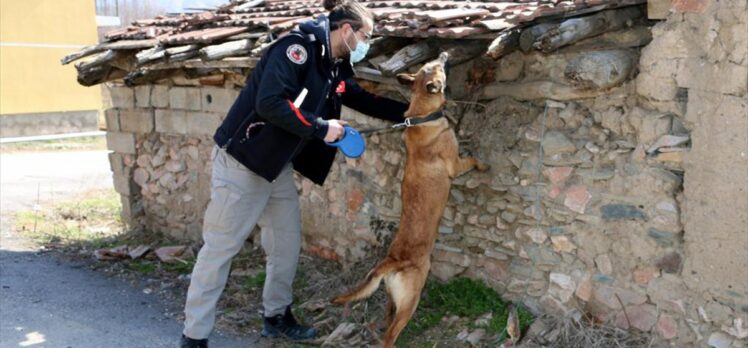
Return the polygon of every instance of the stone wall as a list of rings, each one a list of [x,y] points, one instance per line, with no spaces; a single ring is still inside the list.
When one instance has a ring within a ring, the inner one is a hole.
[[[133,88],[115,85],[109,86],[113,107],[105,112],[107,127],[107,140],[109,149],[113,151],[109,156],[114,176],[114,187],[122,196],[123,216],[132,229],[145,229],[178,238],[200,239],[203,213],[209,197],[211,166],[209,159],[213,144],[212,135],[238,94],[234,89],[199,86],[199,82],[192,85],[178,85],[166,84],[141,86]]]
[[[589,315],[623,328],[653,332],[675,346],[712,343],[717,347],[744,346],[742,326],[736,329],[736,319],[748,321],[748,133],[746,94],[748,70],[745,1],[722,2],[677,0],[666,20],[653,25],[653,41],[642,49],[628,49],[639,58],[639,73],[611,89],[590,92],[573,89],[563,71],[582,51],[573,47],[549,55],[515,52],[495,62],[481,57],[450,69],[451,100],[448,111],[464,150],[492,165],[487,173],[472,172],[455,180],[433,254],[433,274],[442,280],[461,275],[482,279],[509,298],[523,302],[533,310],[561,315]],[[190,81],[171,81],[138,88],[112,87],[114,108],[107,111],[108,137],[116,190],[122,194],[125,218],[133,227],[199,240],[201,217],[209,197],[211,135],[238,92],[233,88],[206,87]],[[399,195],[405,155],[400,133],[386,133],[369,137],[365,155],[356,161],[338,156],[324,188],[299,178],[303,212],[304,248],[311,253],[347,264],[365,257],[374,248],[385,247],[397,227],[402,202]],[[348,109],[343,117],[360,128],[384,124]],[[380,85],[381,92],[396,96],[402,89]],[[486,83],[497,97],[484,101]]]

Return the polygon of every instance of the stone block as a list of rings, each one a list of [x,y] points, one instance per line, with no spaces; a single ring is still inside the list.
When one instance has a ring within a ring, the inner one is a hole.
[[[678,87],[675,80],[677,70],[678,60],[665,60],[661,59],[654,62],[650,65],[642,64],[641,68],[641,72],[636,79],[636,87],[637,93],[648,98],[661,101],[675,100],[678,91]],[[652,55],[658,57],[659,52],[653,52]]]
[[[123,155],[119,153],[114,152],[110,152],[108,156],[110,164],[110,168],[114,175],[124,175],[125,169],[127,168],[124,163]]]
[[[574,169],[571,167],[549,167],[545,169],[544,168],[543,173],[548,180],[554,185],[559,185],[563,183],[570,175]]]
[[[653,227],[648,228],[648,236],[656,241],[657,244],[663,247],[669,247],[675,244],[678,240],[677,234],[660,230]]]
[[[120,109],[132,109],[135,105],[134,90],[131,88],[123,86],[110,86],[109,90],[113,107]]]
[[[570,154],[576,152],[576,148],[574,144],[563,133],[556,131],[548,131],[545,135],[542,141],[542,145],[545,156],[550,157],[559,154],[563,154],[565,153]]]
[[[458,266],[445,262],[433,262],[430,271],[435,277],[441,281],[447,281],[463,272],[466,268]]]
[[[150,99],[151,92],[152,88],[151,85],[140,85],[134,87],[135,101],[135,105],[140,108],[146,108],[151,106]]]
[[[207,135],[213,135],[220,124],[222,120],[222,114],[203,112],[185,112],[186,132],[187,134],[196,136]]]
[[[159,109],[155,111],[155,126],[156,132],[178,134],[187,134],[187,114],[185,111],[179,110],[164,109],[164,110]]]
[[[125,154],[136,154],[136,147],[135,136],[133,133],[113,132],[107,132],[106,136],[107,142],[107,148],[112,151]]]
[[[678,327],[677,323],[673,317],[668,315],[661,315],[657,323],[656,328],[657,333],[665,340],[669,340],[675,338],[678,332]]]
[[[203,87],[201,90],[203,111],[225,114],[227,113],[239,95],[239,91],[229,88]]]
[[[126,169],[122,174],[113,174],[113,183],[115,191],[122,195],[130,196],[137,191],[131,176],[131,169]]]
[[[631,307],[627,307],[625,313],[622,311],[616,315],[616,326],[623,329],[628,329],[630,323],[630,326],[644,332],[648,332],[653,327],[657,321],[657,317],[658,315],[656,307],[650,304],[639,305]]]
[[[562,273],[556,273],[552,272],[549,276],[549,279],[551,286],[549,289],[549,293],[562,301],[563,304],[569,301],[574,293],[577,285],[570,276]]]
[[[152,110],[146,109],[140,109],[138,110],[121,110],[119,114],[121,130],[125,132],[142,133],[151,133],[154,129],[154,114]]]
[[[586,207],[592,196],[585,185],[573,185],[566,191],[566,195],[564,201],[564,205],[569,209],[573,211],[581,214],[585,214]]]
[[[647,0],[647,15],[648,19],[654,20],[661,19],[665,19],[670,12],[671,6],[671,0]]]
[[[664,272],[674,274],[680,272],[682,265],[682,258],[680,254],[676,252],[672,252],[667,254],[662,257],[656,262],[656,266]]]
[[[642,268],[634,270],[632,274],[633,279],[636,283],[645,285],[649,283],[651,280],[659,275],[659,271],[652,267],[645,267],[647,268]]]
[[[635,206],[626,204],[607,204],[600,208],[602,215],[603,219],[608,221],[619,220],[640,220],[647,221],[649,217],[642,211]]]
[[[708,5],[713,1],[711,0],[672,0],[672,7],[675,11],[679,12],[688,13],[703,13]]]
[[[165,108],[169,106],[170,99],[169,98],[169,87],[165,85],[153,85],[151,93],[151,106],[158,108]]]
[[[120,127],[119,110],[113,108],[105,110],[105,115],[106,129],[109,131],[120,131]]]
[[[202,106],[200,89],[193,87],[172,87],[169,91],[169,104],[172,109],[193,110],[201,110]]]
[[[719,62],[715,63],[699,58],[686,58],[679,65],[676,77],[676,81],[679,87],[693,89],[724,94],[743,95],[747,93],[748,85],[748,66],[743,66],[728,62]]]

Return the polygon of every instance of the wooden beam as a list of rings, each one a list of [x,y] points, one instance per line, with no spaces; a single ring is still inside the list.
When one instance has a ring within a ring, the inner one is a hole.
[[[411,41],[410,39],[399,37],[379,37],[372,39],[371,46],[366,56],[375,57],[379,56],[383,54],[389,54],[409,44]]]
[[[406,70],[411,66],[425,61],[436,56],[437,52],[437,49],[424,40],[404,47],[397,52],[387,61],[378,66],[385,76],[393,76],[396,74]]]
[[[643,12],[641,8],[638,6],[600,12],[589,16],[573,18],[564,21],[549,28],[542,34],[534,40],[532,47],[546,53],[551,52],[559,48],[587,38],[599,35],[604,33],[621,29],[632,25],[633,22],[643,17]]]
[[[104,65],[112,61],[116,58],[116,53],[112,50],[107,50],[99,55],[94,59],[90,61],[78,63],[75,68],[80,72],[81,71],[90,70],[94,67]]]
[[[150,49],[144,50],[139,52],[135,55],[136,59],[137,65],[140,66],[147,64],[154,61],[164,59],[166,56],[166,51],[164,47],[160,46],[157,46]]]
[[[248,39],[232,41],[217,45],[207,46],[199,50],[199,55],[202,60],[207,61],[219,60],[226,57],[237,56],[246,56],[251,50],[253,46],[252,41]]]
[[[177,69],[163,69],[159,70],[147,69],[139,69],[129,73],[124,79],[124,83],[128,86],[140,85],[149,83],[157,81],[168,77],[178,71]]]
[[[507,54],[519,49],[519,40],[521,31],[516,29],[511,29],[500,33],[491,43],[485,53],[486,55],[495,60]]]
[[[384,84],[398,85],[399,84],[395,78],[391,77],[387,77],[383,75],[380,71],[375,69],[364,67],[355,67],[354,70],[356,78],[362,79],[379,83]]]
[[[652,37],[651,28],[645,25],[640,25],[632,28],[607,33],[580,41],[572,45],[562,48],[558,53],[568,53],[610,49],[633,48],[644,46],[648,44],[652,41]]]
[[[148,67],[148,69],[158,70],[167,69],[190,68],[190,69],[205,68],[223,68],[227,69],[232,68],[254,68],[258,62],[260,58],[252,57],[230,57],[222,60],[214,61],[203,61],[198,59],[194,59],[178,62],[166,62],[154,64]]]
[[[61,59],[61,64],[65,65],[82,58],[101,52],[108,50],[129,50],[146,48],[156,46],[159,42],[156,40],[150,39],[148,40],[123,40],[109,43],[105,43],[93,46],[88,46],[79,51],[66,56]]]
[[[528,52],[533,49],[534,43],[544,34],[549,30],[554,27],[554,23],[540,23],[540,24],[526,28],[522,31],[520,35],[519,42],[520,49],[524,52]]]
[[[101,66],[94,66],[88,69],[84,70],[78,72],[77,79],[78,83],[84,86],[92,86],[121,78],[127,75],[127,72],[107,65],[103,65]]]
[[[451,66],[456,66],[464,62],[481,55],[485,52],[488,44],[486,41],[470,41],[466,42],[456,41],[441,49],[449,54],[448,63]]]

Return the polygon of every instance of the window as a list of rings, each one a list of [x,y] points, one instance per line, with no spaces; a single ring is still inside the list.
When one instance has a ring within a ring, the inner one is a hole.
[[[118,0],[96,0],[96,16],[118,16]]]
[[[121,23],[119,16],[118,5],[118,0],[95,0],[96,12],[96,20],[98,26],[119,26]]]

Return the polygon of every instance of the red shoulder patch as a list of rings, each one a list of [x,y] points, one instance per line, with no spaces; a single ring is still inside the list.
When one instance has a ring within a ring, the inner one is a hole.
[[[291,44],[287,49],[286,54],[289,59],[294,63],[299,64],[304,64],[307,59],[307,51],[302,45],[298,44]]]

